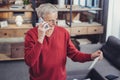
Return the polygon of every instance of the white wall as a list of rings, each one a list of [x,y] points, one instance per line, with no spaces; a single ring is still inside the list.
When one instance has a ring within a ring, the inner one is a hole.
[[[107,31],[107,37],[111,35],[116,36],[114,37],[120,38],[120,0],[109,0],[109,5],[108,14],[108,18]]]

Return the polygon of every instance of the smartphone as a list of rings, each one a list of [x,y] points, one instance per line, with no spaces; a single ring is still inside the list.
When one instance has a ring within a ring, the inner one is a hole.
[[[41,16],[38,20],[38,23],[44,22],[44,21]]]
[[[38,23],[42,23],[41,22],[44,24],[43,27],[46,32],[49,28],[50,30],[50,25],[49,27],[48,23],[45,22],[42,18],[41,16],[38,20]]]

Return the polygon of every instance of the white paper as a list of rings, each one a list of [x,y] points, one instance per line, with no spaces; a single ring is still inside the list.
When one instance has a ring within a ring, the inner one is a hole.
[[[99,57],[97,57],[92,63],[88,69],[91,70],[98,61],[99,59]]]

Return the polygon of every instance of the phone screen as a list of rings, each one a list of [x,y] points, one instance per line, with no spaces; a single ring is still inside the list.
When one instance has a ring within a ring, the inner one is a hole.
[[[45,22],[41,16],[38,21],[38,23],[42,23],[41,22],[44,24],[43,27],[46,31],[51,27],[48,25],[49,24]]]
[[[44,21],[41,17],[38,19],[38,23],[44,22]]]

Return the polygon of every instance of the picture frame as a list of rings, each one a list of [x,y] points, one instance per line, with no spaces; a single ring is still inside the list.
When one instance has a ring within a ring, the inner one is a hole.
[[[1,28],[8,27],[8,22],[6,21],[2,21],[1,20],[0,25]]]

